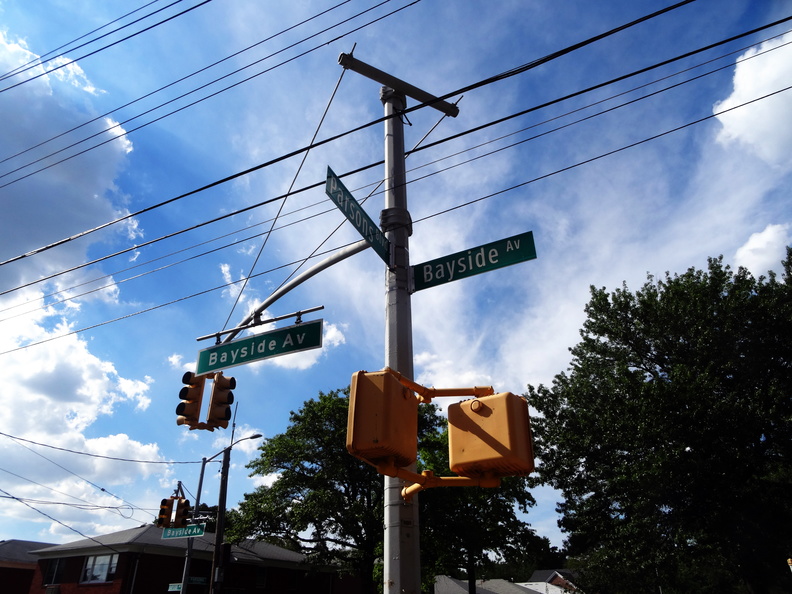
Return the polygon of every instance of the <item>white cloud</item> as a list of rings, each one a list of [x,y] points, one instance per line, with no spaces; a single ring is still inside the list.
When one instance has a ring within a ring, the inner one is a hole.
[[[763,231],[752,234],[745,244],[740,247],[735,254],[734,259],[735,266],[747,268],[754,276],[766,275],[770,269],[777,273],[781,272],[781,262],[786,256],[786,247],[792,244],[792,225],[788,224],[769,224]]]
[[[718,139],[725,143],[735,141],[745,144],[766,162],[784,171],[792,170],[792,126],[784,125],[792,108],[792,91],[784,91],[750,106],[743,107],[718,116],[724,127]],[[716,104],[713,111],[718,112],[781,90],[789,86],[792,79],[792,45],[788,45],[792,39],[792,34],[788,33],[780,38],[768,41],[742,55],[735,69],[732,94],[726,99]]]

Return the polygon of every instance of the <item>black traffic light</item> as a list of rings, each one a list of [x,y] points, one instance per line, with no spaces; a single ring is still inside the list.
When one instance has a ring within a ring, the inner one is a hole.
[[[203,393],[206,377],[203,375],[199,376],[192,372],[186,372],[183,376],[182,383],[187,385],[181,389],[179,396],[182,400],[176,409],[177,419],[177,425],[187,424],[191,430],[198,428]]]
[[[161,502],[159,514],[157,520],[157,526],[163,528],[167,528],[171,526],[171,517],[173,512],[174,502],[173,497],[168,499],[162,499]]]
[[[179,528],[183,528],[187,526],[190,509],[189,501],[183,497],[176,500],[176,510],[173,522],[173,527]]]
[[[213,431],[215,427],[227,428],[230,419],[232,415],[231,409],[231,405],[234,401],[234,396],[232,390],[236,388],[236,381],[234,377],[226,377],[222,375],[222,371],[215,374],[209,407],[206,424],[209,429]]]

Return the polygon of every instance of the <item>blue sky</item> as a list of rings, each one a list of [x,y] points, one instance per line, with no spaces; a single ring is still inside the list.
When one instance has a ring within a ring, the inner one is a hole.
[[[118,0],[0,0],[0,71],[0,152],[0,326],[0,361],[5,372],[0,433],[0,538],[64,542],[150,522],[179,479],[194,495],[202,459],[227,447],[231,431],[189,431],[174,424],[181,374],[195,367],[200,337],[235,325],[315,252],[329,253],[360,238],[319,186],[278,200],[278,196],[323,182],[328,165],[340,175],[383,159],[383,124],[372,125],[292,158],[277,158],[382,117],[378,84],[337,65],[338,54],[346,52],[435,95],[452,93],[674,4],[662,1],[471,1],[308,2],[237,0],[131,3]],[[416,381],[438,388],[486,385],[518,394],[566,369],[584,317],[590,286],[639,288],[648,277],[703,267],[712,255],[759,275],[778,268],[791,241],[792,80],[791,21],[585,93],[579,92],[792,15],[792,1],[699,0],[519,74],[463,93],[458,118],[444,118],[423,143],[437,142],[506,117],[502,122],[416,152],[408,158],[408,202],[414,225],[409,257],[414,264],[533,230],[538,259],[415,293],[412,298]],[[320,391],[344,388],[357,369],[378,370],[384,365],[384,266],[368,249],[319,274],[269,307],[266,318],[323,305],[324,332],[323,348],[232,368],[237,381],[236,437],[283,432],[290,412]],[[374,220],[383,206],[378,165],[343,180]],[[553,490],[536,489],[537,506],[526,518],[538,532],[560,546]],[[229,504],[256,487],[243,465],[255,455],[256,441],[244,441],[233,449]],[[425,108],[407,114],[406,146],[412,148],[438,123],[440,112]],[[266,162],[269,166],[132,217],[128,216]],[[217,464],[209,465],[202,501],[218,500]],[[140,11],[67,46],[64,56],[48,53],[136,9]],[[191,7],[197,8],[119,43],[121,38]],[[125,220],[37,253],[30,253],[118,219]],[[161,8],[162,12],[115,33],[110,31]],[[235,308],[240,282],[253,272]],[[108,32],[99,42],[75,47]]]

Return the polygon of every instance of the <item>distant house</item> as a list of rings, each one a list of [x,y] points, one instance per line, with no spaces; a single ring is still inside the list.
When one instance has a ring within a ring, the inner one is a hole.
[[[34,551],[38,561],[29,592],[34,594],[145,594],[176,591],[183,578],[187,538],[162,539],[163,530],[151,524],[61,545],[44,547]],[[224,593],[229,594],[268,593],[312,594],[317,593],[342,594],[359,592],[357,579],[340,577],[332,568],[310,566],[304,555],[263,542],[247,541],[243,546],[231,546],[225,566]],[[193,545],[187,594],[208,594],[212,565],[214,533],[192,538]]]
[[[529,582],[524,583],[520,583],[520,585],[542,594],[559,594],[565,592],[573,592],[579,590],[572,581],[575,577],[574,572],[562,569],[552,570],[537,570],[532,574]]]
[[[6,594],[28,594],[34,575],[38,558],[30,553],[30,551],[53,545],[47,543],[19,540],[0,541],[0,581],[2,592]]]
[[[477,594],[533,594],[533,592],[509,581],[501,579],[494,579],[490,580],[476,580],[476,590]],[[468,580],[460,580],[447,576],[435,576],[434,594],[469,594]]]
[[[515,583],[503,579],[481,580],[476,580],[476,594],[562,594],[578,590],[571,581],[573,573],[565,570],[541,570],[533,573],[529,582]],[[446,576],[435,576],[434,594],[468,594],[469,589],[467,580],[460,580]]]

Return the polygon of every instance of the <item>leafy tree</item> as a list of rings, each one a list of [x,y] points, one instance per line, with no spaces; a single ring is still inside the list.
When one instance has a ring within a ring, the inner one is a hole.
[[[511,578],[527,581],[531,574],[550,553],[550,541],[536,535],[529,525],[519,519],[516,512],[526,513],[536,502],[528,490],[525,476],[503,478],[501,488],[459,487],[442,487],[425,490],[420,493],[421,542],[423,570],[430,579],[441,573],[468,579],[470,592],[475,592],[476,579]],[[433,470],[437,476],[453,476],[448,467],[448,433],[446,429],[423,442],[419,460],[425,468]]]
[[[307,401],[299,411],[291,413],[289,425],[285,432],[263,441],[260,457],[248,465],[254,475],[273,476],[273,481],[246,495],[238,511],[229,515],[229,534],[236,539],[255,536],[310,555],[315,562],[336,563],[364,579],[371,578],[367,587],[374,592],[380,583],[377,560],[382,554],[383,522],[383,477],[372,467],[349,455],[345,448],[349,390],[319,393],[319,398]],[[473,567],[467,559],[486,560],[488,553],[494,560],[534,559],[534,549],[544,550],[549,545],[515,517],[515,504],[524,510],[534,502],[520,479],[503,489],[442,488],[425,490],[419,495],[424,583],[428,585],[436,573],[454,573],[462,566]],[[445,422],[433,405],[420,405],[419,410],[419,438],[421,463],[439,474],[448,468]]]
[[[792,249],[787,249],[782,282],[774,274],[756,279],[743,269],[735,273],[719,259],[710,259],[707,271],[693,270],[657,281],[652,278],[635,294],[625,287],[612,293],[593,288],[579,344],[572,349],[571,369],[556,376],[551,387],[529,386],[529,401],[543,415],[533,423],[541,480],[563,491],[561,527],[568,533],[568,553],[577,557],[588,592],[690,592],[789,592],[792,584],[786,561],[792,551],[792,506],[788,503],[792,482]]]

